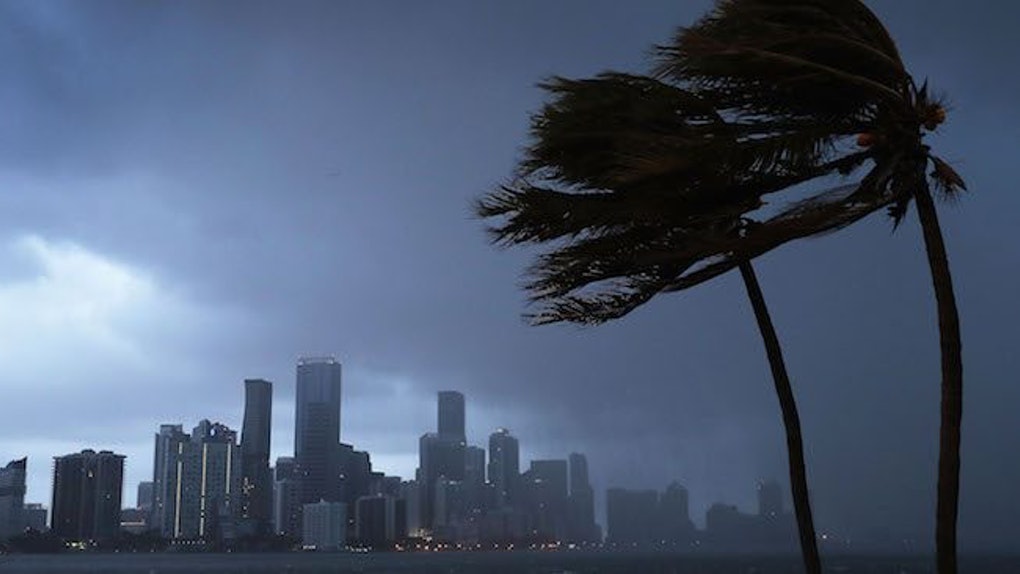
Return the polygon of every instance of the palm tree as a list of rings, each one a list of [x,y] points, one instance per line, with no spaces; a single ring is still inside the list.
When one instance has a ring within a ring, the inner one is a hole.
[[[867,171],[850,200],[871,201],[874,208],[887,201],[895,224],[904,217],[912,199],[916,202],[936,299],[940,337],[942,380],[936,523],[937,562],[939,574],[956,574],[956,527],[959,491],[962,370],[960,327],[946,251],[930,186],[944,197],[953,197],[966,187],[961,177],[923,142],[925,134],[936,129],[947,117],[944,106],[909,75],[892,38],[877,17],[859,0],[725,0],[695,26],[680,30],[672,44],[659,48],[658,76],[685,86],[714,102],[719,112],[749,130],[745,137],[775,139],[778,163],[791,163],[798,172],[849,154],[855,136],[857,147],[867,149]],[[755,244],[751,240],[728,265],[738,265],[751,253],[776,246],[773,238]],[[778,164],[765,161],[757,168],[770,173]],[[834,206],[823,200],[823,210]]]
[[[769,173],[756,173],[750,169],[773,145],[771,141],[739,138],[739,128],[724,120],[711,102],[690,91],[647,77],[608,73],[589,80],[575,81],[558,78],[542,85],[554,98],[533,120],[533,143],[526,151],[519,179],[482,199],[476,209],[480,216],[501,220],[489,228],[495,242],[505,245],[528,243],[554,244],[530,269],[531,280],[526,286],[539,310],[527,316],[536,325],[563,321],[594,325],[626,315],[659,293],[686,289],[718,275],[720,266],[737,261],[766,349],[786,433],[791,486],[806,570],[812,574],[822,571],[809,501],[799,414],[777,336],[750,259],[736,250],[750,240],[755,247],[774,237],[808,229],[810,234],[843,225],[875,208],[872,202],[861,203],[868,208],[845,206],[827,196],[796,204],[772,219],[759,224],[746,215],[762,207],[761,196],[818,176],[850,168],[864,159],[861,153],[796,171],[778,168]]]
[[[938,302],[943,361],[943,407],[937,519],[938,564],[941,574],[955,573],[955,527],[958,493],[961,368],[958,324],[947,262],[926,168],[937,191],[948,198],[965,188],[962,180],[947,163],[931,154],[922,137],[945,120],[945,108],[909,76],[888,33],[874,15],[858,0],[725,0],[695,26],[681,30],[671,44],[659,48],[656,78],[611,73],[580,82],[557,78],[543,86],[555,97],[533,120],[533,142],[521,164],[520,179],[480,201],[476,211],[483,217],[504,219],[489,230],[500,244],[540,243],[553,246],[532,265],[527,289],[540,310],[528,317],[537,324],[561,321],[598,323],[625,315],[659,293],[685,289],[738,267],[742,272],[766,345],[787,427],[792,483],[807,571],[819,571],[804,477],[796,414],[775,336],[750,265],[751,259],[792,240],[834,231],[885,207],[897,224],[916,198]],[[765,217],[764,198],[803,183],[864,171],[858,183],[821,191],[803,201],[773,200],[779,207]]]

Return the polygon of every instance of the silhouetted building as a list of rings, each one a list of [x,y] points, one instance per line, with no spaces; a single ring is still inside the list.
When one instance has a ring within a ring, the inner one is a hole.
[[[660,496],[657,516],[659,532],[657,536],[663,542],[672,546],[688,546],[693,542],[696,533],[694,525],[689,516],[689,497],[687,489],[674,480]]]
[[[476,514],[481,513],[486,507],[485,500],[486,484],[485,469],[486,471],[485,449],[475,446],[467,446],[465,450],[465,466],[464,481],[466,512]]]
[[[241,479],[241,459],[236,432],[221,424],[202,419],[190,435],[176,436],[169,442],[176,445],[176,450],[166,462],[166,471],[157,479],[165,484],[165,488],[157,488],[157,492],[164,489],[168,496],[162,512],[162,535],[168,538],[214,540],[233,537],[236,520],[238,516]]]
[[[23,516],[26,530],[29,529],[39,532],[43,532],[47,530],[48,516],[48,509],[40,503],[27,503],[24,507],[24,512]]]
[[[272,386],[270,382],[259,379],[245,379],[245,405],[241,444],[242,467],[241,487],[240,516],[255,533],[264,534],[271,530],[272,518],[272,478],[270,474],[269,461],[271,434]]]
[[[301,498],[304,503],[316,503],[320,501],[337,502],[341,501],[340,465],[338,447],[340,436],[341,394],[341,364],[332,357],[319,358],[303,358],[298,361],[296,383],[295,456],[301,487]]]
[[[389,496],[365,496],[358,499],[356,505],[356,539],[361,545],[379,549],[389,547],[397,538],[398,531],[397,522],[397,500]]]
[[[528,513],[530,518],[532,534],[542,539],[555,540],[563,540],[567,533],[568,465],[566,460],[536,460],[531,462],[530,468],[524,475],[524,482],[528,503]]]
[[[297,480],[290,478],[274,481],[274,530],[276,534],[297,537],[302,536],[302,526],[300,486]]]
[[[508,430],[501,428],[490,435],[489,446],[488,481],[493,485],[495,493],[494,508],[502,508],[516,504],[515,495],[518,488],[520,477],[519,444],[517,439],[510,434]]]
[[[163,424],[155,437],[155,452],[153,470],[153,502],[149,520],[150,527],[159,530],[163,537],[172,537],[174,530],[174,516],[172,510],[176,498],[177,474],[177,460],[181,450],[181,445],[190,441],[190,436],[184,433],[180,424]]]
[[[358,498],[371,494],[371,484],[373,480],[373,476],[370,456],[368,452],[355,450],[353,446],[345,443],[339,443],[337,447],[337,454],[340,474],[339,478],[341,499],[347,505],[347,509],[354,509]],[[348,522],[349,530],[353,530],[354,517],[352,512],[348,512]]]
[[[22,532],[24,528],[24,499],[26,492],[26,479],[27,457],[7,463],[6,467],[0,468],[0,541],[5,540]]]
[[[326,551],[338,550],[345,547],[347,534],[347,512],[344,503],[321,501],[303,505],[302,518],[302,540],[305,548]]]
[[[438,396],[438,434],[442,437],[448,437],[462,440],[466,440],[465,427],[465,399],[462,393],[455,391],[439,391]]]
[[[154,483],[150,481],[143,481],[138,484],[136,495],[136,508],[151,512],[153,506],[154,492]]]
[[[119,530],[122,497],[124,456],[107,451],[82,450],[82,452],[54,458],[52,517],[52,529],[55,534],[69,540],[106,540],[115,537]]]
[[[406,502],[405,511],[405,531],[408,536],[415,538],[421,537],[424,526],[422,519],[422,490],[420,484],[415,480],[402,482],[401,486],[399,498]]]
[[[653,490],[636,491],[617,488],[612,488],[607,491],[606,507],[607,515],[607,542],[617,545],[638,545],[652,543],[656,537],[656,526],[654,517],[657,515],[658,493]]]
[[[568,525],[567,532],[567,539],[572,542],[595,542],[598,538],[597,527],[595,523],[594,492],[589,481],[588,465],[586,457],[582,454],[573,453],[569,456],[570,488],[567,518]]]

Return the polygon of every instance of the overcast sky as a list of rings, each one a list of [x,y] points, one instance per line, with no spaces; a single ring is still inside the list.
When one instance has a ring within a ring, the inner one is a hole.
[[[660,488],[677,478],[691,491],[693,519],[701,525],[707,505],[723,499],[752,510],[756,480],[774,477],[786,482],[782,428],[761,343],[739,279],[731,274],[686,293],[661,297],[624,320],[594,329],[524,326],[520,275],[529,253],[493,250],[470,213],[469,201],[507,179],[525,141],[529,115],[543,102],[535,83],[552,74],[584,77],[606,69],[646,70],[648,48],[706,10],[709,1],[309,2],[68,2],[0,0],[0,461],[29,456],[29,500],[49,504],[51,457],[87,447],[126,453],[125,504],[134,504],[136,483],[151,478],[153,435],[161,422],[193,425],[205,417],[240,429],[244,377],[270,378],[274,385],[273,457],[293,453],[294,361],[303,354],[335,354],[344,364],[343,440],[370,451],[377,469],[409,477],[417,463],[417,436],[435,427],[435,391],[456,388],[467,396],[469,442],[484,445],[491,430],[504,425],[520,438],[524,460],[585,452],[596,486]],[[914,214],[897,231],[879,214],[838,235],[790,246],[759,260],[759,273],[785,348],[802,415],[818,530],[861,538],[883,533],[928,545],[933,527],[939,372],[935,306]],[[1020,147],[1020,81],[1017,74],[1019,5],[998,1],[873,0],[916,76],[927,76],[954,104],[948,123],[931,142],[966,177],[972,192],[941,210],[962,317],[966,384],[961,535],[964,543],[1007,546],[1020,537],[1020,305],[1020,244],[1014,232],[1020,205],[1014,172]]]

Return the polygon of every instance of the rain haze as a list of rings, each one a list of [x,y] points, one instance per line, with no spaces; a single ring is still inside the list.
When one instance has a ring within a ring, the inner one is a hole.
[[[787,480],[783,431],[765,356],[740,280],[734,273],[685,293],[659,297],[624,319],[596,328],[526,326],[520,276],[532,253],[494,249],[470,209],[471,201],[509,178],[527,140],[528,118],[544,101],[536,82],[555,74],[582,78],[606,69],[645,72],[651,47],[706,11],[707,1],[325,2],[0,2],[0,461],[29,456],[28,501],[49,503],[52,457],[91,447],[126,453],[125,504],[134,503],[134,485],[152,477],[153,436],[162,422],[193,426],[204,417],[240,429],[244,377],[274,381],[273,457],[293,453],[295,362],[299,356],[333,354],[344,364],[342,440],[371,453],[375,469],[412,478],[420,435],[435,427],[436,391],[455,388],[467,396],[468,443],[484,445],[495,427],[508,427],[521,441],[523,461],[587,453],[600,508],[607,486],[661,489],[674,479],[688,486],[694,522],[717,500],[751,509],[759,479]],[[785,350],[804,424],[809,474],[819,531],[860,539],[891,538],[929,549],[933,530],[940,374],[935,307],[918,224],[910,217],[894,232],[888,218],[876,214],[848,231],[778,249],[757,266]],[[1013,234],[1020,196],[1010,190],[1020,137],[1017,21],[1020,7],[1010,2],[869,1],[888,27],[912,70],[950,97],[951,115],[933,141],[969,182],[970,193],[941,209],[963,324],[966,381],[960,533],[964,548],[1014,549],[1020,534],[1020,310],[1020,244]]]

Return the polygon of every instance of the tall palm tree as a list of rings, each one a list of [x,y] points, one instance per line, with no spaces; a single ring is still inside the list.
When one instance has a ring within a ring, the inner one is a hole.
[[[877,17],[859,0],[724,0],[694,27],[680,30],[672,44],[660,48],[658,75],[687,87],[713,102],[721,114],[748,128],[747,138],[775,138],[775,163],[768,159],[756,167],[768,173],[784,162],[799,171],[851,154],[853,140],[869,152],[861,185],[848,197],[872,202],[875,207],[887,201],[894,223],[901,221],[913,199],[921,225],[936,301],[940,338],[942,377],[936,524],[937,563],[940,574],[957,573],[956,543],[962,406],[962,364],[960,328],[948,260],[931,188],[950,198],[966,188],[962,178],[924,143],[925,133],[933,131],[947,118],[944,106],[930,94],[926,82],[920,85],[908,73],[892,38]],[[745,244],[754,253],[774,246],[775,240],[765,238],[759,245]],[[749,253],[745,253],[716,270],[739,264]]]
[[[563,321],[597,323],[625,315],[658,293],[682,290],[738,267],[747,283],[779,390],[785,373],[764,307],[758,305],[750,260],[787,242],[839,229],[885,207],[897,224],[916,198],[938,302],[943,361],[943,412],[938,491],[937,536],[939,572],[955,573],[955,524],[958,493],[961,368],[958,323],[946,256],[928,181],[947,198],[965,188],[961,178],[923,144],[923,136],[945,120],[945,108],[909,76],[888,33],[874,15],[858,0],[725,0],[695,26],[680,30],[672,44],[660,47],[656,78],[609,73],[583,82],[557,79],[544,85],[554,98],[533,121],[533,141],[521,166],[521,179],[483,199],[478,206],[480,216],[505,219],[490,229],[497,243],[536,243],[553,245],[530,269],[533,280],[526,286],[541,310],[529,317],[536,323]],[[799,436],[788,423],[792,483],[807,570],[816,573],[819,567],[804,484],[803,469],[797,470]],[[861,173],[858,183],[821,191],[802,201],[768,200],[779,207],[766,214],[763,198],[812,180]]]
[[[531,280],[526,286],[539,310],[527,317],[536,324],[567,322],[595,324],[622,317],[658,294],[687,288],[719,275],[721,266],[737,262],[766,349],[786,433],[791,487],[806,570],[813,574],[822,571],[809,501],[799,414],[777,336],[751,261],[754,248],[792,233],[813,234],[844,225],[876,208],[873,200],[848,207],[826,195],[795,204],[768,221],[757,223],[747,215],[762,207],[762,196],[814,177],[852,168],[866,156],[862,152],[797,170],[777,168],[766,174],[750,169],[775,145],[770,140],[741,138],[740,127],[727,122],[707,99],[693,92],[646,77],[609,72],[589,80],[574,81],[558,78],[542,85],[554,98],[533,120],[533,140],[521,165],[520,179],[480,200],[476,210],[482,217],[500,220],[489,228],[496,243],[507,245],[533,243],[553,245],[530,269]]]

